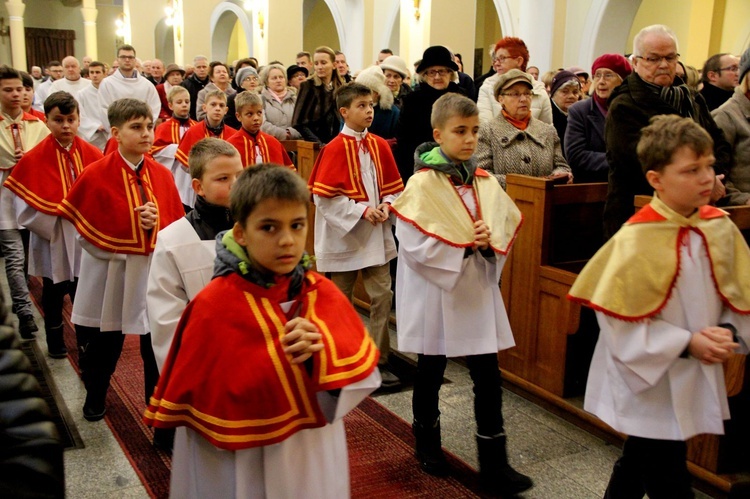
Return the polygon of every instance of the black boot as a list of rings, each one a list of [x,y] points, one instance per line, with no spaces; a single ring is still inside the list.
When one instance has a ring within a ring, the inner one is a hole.
[[[490,494],[511,495],[520,493],[532,487],[533,483],[531,479],[513,469],[508,462],[506,446],[506,436],[502,434],[494,437],[487,437],[477,436],[478,457],[479,461],[481,486]]]
[[[48,355],[52,358],[65,358],[68,354],[65,344],[63,334],[63,324],[55,327],[45,327],[46,338],[48,350]]]
[[[424,425],[415,420],[412,427],[416,440],[416,450],[415,455],[419,461],[422,469],[427,473],[437,476],[445,476],[448,472],[448,465],[441,446],[440,424],[439,417],[435,422],[429,425]]]

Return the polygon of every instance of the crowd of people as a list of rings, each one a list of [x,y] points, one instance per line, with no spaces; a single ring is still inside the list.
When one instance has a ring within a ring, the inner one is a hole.
[[[750,262],[746,244],[719,206],[750,204],[750,55],[715,54],[705,62],[697,88],[689,86],[689,67],[680,67],[677,37],[666,25],[652,25],[637,33],[631,55],[601,54],[589,70],[576,66],[540,74],[523,40],[505,36],[492,47],[492,70],[475,80],[464,72],[461,57],[444,46],[430,46],[413,66],[386,48],[372,65],[352,75],[343,53],[324,46],[298,53],[293,65],[247,58],[229,64],[197,55],[186,68],[156,60],[140,61],[133,46],[121,45],[112,64],[69,56],[27,72],[0,66],[0,244],[21,339],[32,340],[36,331],[26,275],[42,278],[44,327],[49,357],[64,358],[62,303],[69,294],[86,397],[82,410],[87,421],[99,421],[107,414],[106,395],[127,334],[139,335],[144,371],[145,420],[154,428],[154,446],[173,453],[172,497],[291,496],[303,488],[313,497],[345,497],[350,494],[343,416],[374,390],[398,391],[402,384],[391,363],[389,320],[394,302],[393,261],[398,349],[418,355],[412,407],[417,459],[425,472],[444,477],[450,470],[441,446],[439,394],[448,357],[465,357],[474,384],[476,431],[481,486],[492,495],[516,494],[533,487],[532,479],[514,470],[508,458],[497,352],[515,345],[497,283],[523,218],[505,191],[507,174],[525,174],[565,183],[609,182],[603,217],[606,243],[582,273],[570,297],[596,309],[601,332],[584,407],[629,437],[608,486],[607,497],[692,497],[684,441],[698,433],[718,433],[728,413],[721,366],[732,352],[750,343],[750,294],[739,277]],[[322,146],[307,185],[300,179],[284,140],[306,140]],[[350,303],[359,276],[371,301],[368,329]],[[651,290],[630,284],[634,276],[660,267]],[[633,218],[633,196],[654,193],[653,202]],[[307,231],[314,230],[315,263],[304,251]],[[700,402],[687,404],[668,395],[687,391]],[[309,199],[316,207],[314,227],[307,227]],[[278,471],[294,461],[294,476]]]

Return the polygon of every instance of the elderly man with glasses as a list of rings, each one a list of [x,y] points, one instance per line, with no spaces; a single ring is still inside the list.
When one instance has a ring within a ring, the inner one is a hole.
[[[674,80],[679,55],[677,37],[671,29],[663,25],[652,25],[643,29],[634,37],[633,72],[611,94],[605,126],[606,157],[609,163],[608,191],[604,211],[604,235],[607,240],[634,214],[634,196],[639,194],[652,195],[653,191],[646,179],[636,152],[641,129],[647,126],[654,115],[673,114],[691,118],[703,127],[711,136],[714,142],[714,148],[716,179],[711,197],[712,202],[723,202],[727,189],[733,189],[730,184],[725,185],[721,182],[731,163],[731,149],[713,120],[703,97],[699,94],[693,94],[680,79]]]
[[[739,58],[731,54],[725,53],[721,53],[712,56],[705,62],[702,72],[702,77],[703,87],[700,92],[706,101],[710,111],[717,109],[733,95],[735,87],[739,86]]]

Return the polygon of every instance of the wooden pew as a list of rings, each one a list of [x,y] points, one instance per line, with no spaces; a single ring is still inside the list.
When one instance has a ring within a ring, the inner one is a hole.
[[[320,150],[320,146],[316,143],[298,140],[281,141],[286,151],[295,153],[296,166],[298,174],[307,182],[312,171],[315,161]],[[308,231],[305,249],[310,255],[314,255],[314,238],[315,206],[310,202],[308,209]]]
[[[504,269],[502,289],[517,347],[498,354],[503,377],[516,390],[536,399],[562,416],[615,442],[621,441],[625,437],[580,408],[581,383],[580,368],[588,370],[592,345],[598,335],[598,327],[592,312],[565,298],[578,273],[602,242],[601,217],[607,184],[558,185],[547,179],[507,175],[507,191],[524,215],[524,223]],[[750,374],[744,368],[745,356],[736,355],[726,367],[726,379],[733,419],[725,424],[726,436],[701,435],[690,440],[688,448],[689,470],[704,484],[724,492],[738,491],[750,486],[750,431],[745,429],[750,418],[750,389],[744,379]],[[740,229],[750,229],[750,206],[727,209]],[[649,197],[635,199],[638,207],[648,204]],[[576,343],[581,336],[590,340]],[[582,343],[584,352],[575,351]]]

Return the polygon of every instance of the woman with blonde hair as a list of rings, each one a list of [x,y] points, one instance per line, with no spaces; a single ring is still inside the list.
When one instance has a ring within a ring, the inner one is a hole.
[[[292,126],[292,121],[298,92],[293,87],[289,87],[284,66],[280,64],[269,64],[260,71],[260,80],[262,88],[261,95],[263,102],[265,120],[261,127],[262,131],[271,135],[280,140],[296,140],[302,138],[301,134]]]
[[[301,135],[304,140],[324,145],[334,138],[340,131],[340,120],[335,101],[334,91],[345,83],[336,70],[335,65],[335,53],[330,47],[322,46],[315,49],[313,57],[313,76],[301,84],[294,110],[292,125]]]

